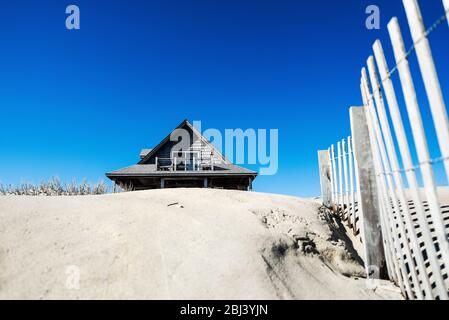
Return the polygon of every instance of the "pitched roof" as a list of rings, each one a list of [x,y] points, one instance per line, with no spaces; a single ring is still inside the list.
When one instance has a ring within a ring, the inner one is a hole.
[[[214,154],[219,156],[225,163],[230,164],[231,164],[231,162],[223,156],[223,154],[208,140],[187,120],[189,119],[185,119],[184,121],[179,124],[176,128],[171,131],[169,135],[168,135],[154,148],[144,157],[140,160],[138,164],[145,164],[147,160],[157,152],[163,145],[169,141],[170,141],[171,134],[177,129],[179,129],[185,126],[192,130],[193,133],[214,151]]]

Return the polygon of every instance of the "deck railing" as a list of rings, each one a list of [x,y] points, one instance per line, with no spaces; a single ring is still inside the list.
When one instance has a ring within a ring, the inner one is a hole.
[[[361,74],[361,92],[364,107],[350,107],[351,136],[319,153],[323,203],[346,221],[349,226],[360,236],[365,248],[365,262],[368,279],[387,278],[396,282],[408,299],[448,299],[449,281],[449,242],[448,238],[449,214],[448,203],[442,202],[441,192],[437,187],[435,175],[436,165],[442,165],[441,173],[449,183],[449,122],[445,103],[428,39],[430,34],[445,24],[449,14],[449,0],[443,0],[444,11],[439,19],[426,30],[417,0],[403,0],[413,44],[410,50],[406,51],[398,19],[394,18],[387,24],[395,59],[395,68],[389,69],[380,40],[373,44],[373,54],[367,59],[367,68],[363,68]],[[426,135],[422,113],[427,111],[419,105],[412,75],[415,70],[411,70],[409,60],[415,52],[429,104],[433,130],[436,134],[435,141],[430,141]],[[397,72],[405,102],[406,118],[401,111],[392,79]],[[438,147],[441,156],[432,160],[429,150],[429,142]],[[412,134],[409,138],[403,122],[407,117]],[[418,160],[413,160],[413,146]]]
[[[156,171],[194,171],[213,170],[214,166],[212,161],[206,161],[196,158],[177,157],[169,158],[161,158],[155,157]]]

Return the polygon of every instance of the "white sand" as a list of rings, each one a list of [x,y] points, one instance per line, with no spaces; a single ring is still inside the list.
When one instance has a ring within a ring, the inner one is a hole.
[[[358,277],[364,273],[356,253],[345,242],[344,228],[338,225],[324,213],[318,214],[319,205],[317,201],[284,196],[242,192],[204,189],[167,189],[100,196],[64,197],[24,197],[10,196],[0,198],[0,299],[281,299],[400,299],[399,290],[388,282],[382,282],[373,289],[367,289],[365,280]],[[73,285],[73,271],[80,270],[79,290],[66,285]]]

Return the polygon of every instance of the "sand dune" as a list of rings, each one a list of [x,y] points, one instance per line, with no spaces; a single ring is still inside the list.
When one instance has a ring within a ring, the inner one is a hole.
[[[400,299],[399,290],[388,282],[381,282],[370,290],[366,285],[360,258],[352,247],[342,227],[325,212],[319,212],[319,203],[314,200],[304,200],[293,197],[243,192],[203,189],[167,189],[99,196],[61,197],[2,197],[0,203],[0,299],[262,299]],[[74,287],[79,270],[79,288]]]

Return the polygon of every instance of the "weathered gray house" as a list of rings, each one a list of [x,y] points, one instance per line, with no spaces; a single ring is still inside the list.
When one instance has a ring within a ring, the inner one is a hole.
[[[153,149],[142,149],[140,156],[140,160],[136,165],[106,173],[106,176],[119,186],[127,190],[139,190],[165,188],[188,187],[196,187],[247,190],[252,190],[252,183],[258,173],[233,164],[228,160],[186,120],[185,120]],[[171,141],[172,134],[177,129],[182,129],[190,137],[189,142],[190,147],[185,148],[181,151],[174,151],[178,141]]]

